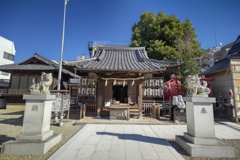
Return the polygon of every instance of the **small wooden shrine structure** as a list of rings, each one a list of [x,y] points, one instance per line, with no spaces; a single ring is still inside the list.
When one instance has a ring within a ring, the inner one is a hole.
[[[84,104],[86,108],[86,115],[93,115],[100,118],[105,115],[105,111],[108,111],[109,107],[118,105],[120,109],[125,104],[130,105],[130,109],[123,112],[129,112],[130,116],[136,115],[141,118],[142,114],[153,114],[152,107],[152,103],[158,102],[163,103],[164,101],[163,96],[163,84],[164,80],[163,77],[167,74],[171,74],[174,70],[178,69],[179,63],[177,62],[170,62],[151,59],[148,56],[145,47],[136,47],[102,46],[95,46],[91,53],[90,58],[73,61],[64,61],[63,64],[64,68],[79,75],[82,78],[76,79],[71,79],[69,83],[70,93],[72,97],[72,103]],[[125,118],[120,116],[116,119],[123,119]]]
[[[58,79],[59,65],[56,61],[53,61],[46,58],[36,53],[33,56],[17,64],[13,64],[3,65],[0,66],[0,70],[6,72],[11,73],[10,83],[10,87],[7,89],[0,89],[0,96],[7,100],[7,106],[10,106],[17,107],[18,104],[24,104],[25,101],[23,99],[23,94],[28,94],[30,93],[29,89],[30,87],[33,83],[33,78],[36,83],[37,83],[41,80],[41,76],[42,72],[51,73],[52,73],[53,78],[53,82],[51,86],[50,85],[50,90],[53,90],[57,88]],[[62,69],[62,76],[61,89],[67,89],[68,85],[67,84],[70,78],[80,78],[80,77],[72,72],[65,69]]]

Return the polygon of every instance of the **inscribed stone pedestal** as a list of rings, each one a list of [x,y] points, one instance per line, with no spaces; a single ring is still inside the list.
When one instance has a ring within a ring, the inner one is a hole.
[[[222,157],[226,157],[231,158],[235,157],[235,150],[233,147],[229,147],[225,145],[220,143],[219,139],[215,138],[214,120],[213,115],[213,108],[212,103],[215,103],[215,98],[201,97],[185,97],[184,100],[186,101],[187,127],[187,133],[184,133],[184,136],[176,136],[176,142],[182,147],[193,157],[218,157],[218,158]]]
[[[23,125],[21,134],[17,136],[16,141],[9,141],[4,143],[1,150],[2,154],[26,155],[42,155],[44,154],[55,145],[61,141],[61,135],[55,135],[51,129],[50,131],[51,112],[52,104],[52,100],[55,99],[55,95],[51,95],[43,94],[36,95],[32,94],[33,95],[24,95],[23,97],[26,101],[24,116]]]
[[[187,132],[192,136],[197,137],[201,137],[201,138],[205,137],[214,138],[215,136],[214,124],[213,113],[213,107],[212,103],[216,102],[215,101],[215,98],[201,97],[184,97],[184,99],[186,102],[187,125]]]

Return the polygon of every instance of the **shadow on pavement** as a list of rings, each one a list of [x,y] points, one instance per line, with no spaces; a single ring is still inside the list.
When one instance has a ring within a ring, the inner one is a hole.
[[[16,139],[12,137],[8,137],[4,135],[0,135],[0,154],[1,152],[2,146],[1,148],[2,143],[4,143],[11,140],[15,140]]]
[[[2,120],[0,118],[0,123],[10,125],[18,126],[22,126],[23,124],[23,116],[16,118],[10,118]]]
[[[132,140],[136,141],[149,143],[162,145],[167,146],[171,146],[168,141],[165,140],[165,139],[153,137],[145,136],[138,134],[122,134],[118,133],[104,132],[97,132],[98,135],[105,135],[116,136],[120,139],[127,140]]]
[[[1,113],[1,115],[24,115],[24,111],[10,111],[6,113]]]

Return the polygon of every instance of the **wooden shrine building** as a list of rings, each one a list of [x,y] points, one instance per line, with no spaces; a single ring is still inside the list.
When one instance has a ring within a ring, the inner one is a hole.
[[[50,85],[50,90],[53,90],[57,88],[58,79],[59,65],[57,62],[48,59],[36,53],[33,56],[17,64],[13,64],[3,65],[0,66],[0,71],[11,73],[10,84],[9,88],[7,89],[0,89],[0,97],[4,99],[9,107],[10,108],[19,108],[20,105],[23,110],[25,101],[23,99],[23,94],[29,94],[29,88],[33,83],[33,79],[34,79],[36,83],[40,81],[41,76],[41,72],[52,73],[53,78],[53,82],[51,86]],[[66,70],[67,69],[62,69],[62,84],[61,89],[67,89],[67,84],[70,78],[79,78],[79,76],[70,71]]]
[[[61,89],[68,89],[70,94],[72,106],[80,107],[85,106],[85,115],[97,116],[97,118],[108,115],[106,114],[112,109],[127,108],[127,112],[130,112],[129,116],[134,115],[141,117],[143,112],[144,115],[149,115],[153,114],[153,106],[157,101],[160,105],[164,103],[163,86],[164,80],[164,76],[173,74],[178,69],[179,63],[156,60],[148,57],[145,47],[132,47],[110,46],[94,46],[91,53],[90,58],[73,61],[63,61],[62,78],[62,82]],[[5,97],[7,101],[7,104],[16,103],[25,103],[22,99],[22,95],[28,93],[29,87],[32,83],[33,78],[36,82],[40,80],[41,72],[52,73],[53,77],[53,83],[51,87],[52,90],[56,89],[59,68],[59,64],[56,62],[43,57],[38,54],[34,54],[33,56],[18,64],[4,65],[0,66],[1,71],[12,73],[11,74],[10,86],[8,90],[0,90],[1,97]],[[120,115],[120,112],[115,113]],[[121,116],[116,118],[121,118]]]
[[[170,74],[178,68],[179,64],[176,62],[170,62],[151,59],[148,56],[145,47],[136,47],[102,46],[95,46],[91,53],[90,58],[73,61],[64,61],[63,64],[64,68],[79,75],[82,78],[76,79],[71,79],[69,85],[70,93],[75,102],[81,105],[83,102],[86,106],[86,115],[95,115],[99,118],[104,115],[104,111],[115,107],[123,107],[124,108],[126,104],[135,109],[135,113],[131,114],[141,117],[143,112],[150,114],[151,111],[146,111],[150,108],[144,110],[143,107],[152,106],[148,104],[156,101],[163,102],[163,84],[164,80],[163,78],[166,74]]]

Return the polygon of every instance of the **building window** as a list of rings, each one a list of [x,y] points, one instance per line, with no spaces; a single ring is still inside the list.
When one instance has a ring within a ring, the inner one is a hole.
[[[6,52],[4,52],[3,57],[4,59],[8,59],[9,60],[14,61],[14,55],[10,54]]]
[[[9,73],[1,71],[1,75],[8,76],[9,76]]]

